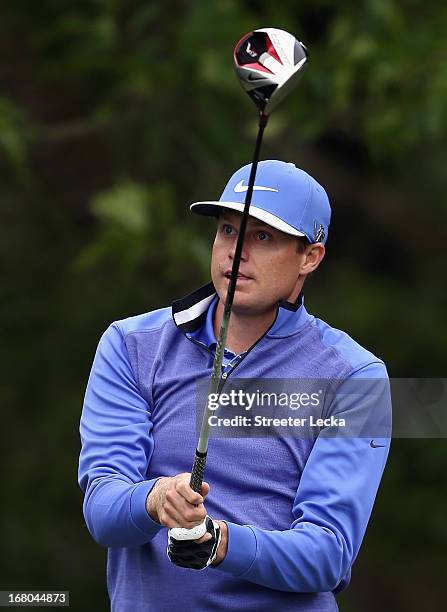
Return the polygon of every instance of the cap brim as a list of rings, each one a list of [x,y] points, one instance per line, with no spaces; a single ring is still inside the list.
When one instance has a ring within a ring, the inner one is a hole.
[[[251,205],[249,211],[249,215],[257,219],[278,230],[291,235],[301,237],[306,237],[306,235],[273,214],[255,206]],[[244,209],[244,204],[239,202],[205,201],[203,202],[196,202],[190,205],[190,210],[200,215],[217,217],[222,207],[242,213]]]

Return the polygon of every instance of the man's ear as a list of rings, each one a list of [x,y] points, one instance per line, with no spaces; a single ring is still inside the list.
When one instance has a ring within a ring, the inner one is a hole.
[[[305,257],[303,263],[301,267],[301,275],[307,275],[311,273],[318,268],[325,255],[325,247],[323,243],[316,243],[310,245],[306,248]]]

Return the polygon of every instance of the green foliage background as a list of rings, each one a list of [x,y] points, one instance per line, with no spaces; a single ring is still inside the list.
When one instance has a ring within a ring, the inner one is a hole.
[[[312,313],[343,329],[386,360],[391,376],[444,376],[447,345],[445,276],[447,89],[447,5],[416,0],[313,1],[207,1],[43,0],[38,3],[4,0],[0,7],[0,200],[2,463],[0,589],[71,589],[72,610],[106,610],[105,552],[92,541],[83,523],[81,491],[77,489],[78,421],[87,377],[99,335],[112,320],[160,307],[207,281],[213,225],[188,215],[189,202],[218,196],[231,172],[250,159],[256,130],[255,109],[237,84],[232,67],[232,47],[243,33],[267,25],[290,30],[310,49],[310,65],[299,87],[273,115],[265,139],[262,158],[280,158],[298,163],[323,183],[331,196],[334,218],[325,265],[308,283],[305,302]],[[444,608],[447,450],[445,440],[396,440],[362,551],[355,566],[350,589],[339,598],[340,609],[349,612],[438,610]]]

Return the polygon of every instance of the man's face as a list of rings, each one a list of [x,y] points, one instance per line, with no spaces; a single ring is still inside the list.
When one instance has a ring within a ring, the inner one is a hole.
[[[250,216],[247,224],[233,306],[233,311],[237,313],[264,314],[275,309],[278,301],[283,299],[295,302],[301,288],[303,280],[299,273],[306,258],[305,253],[298,252],[297,239],[274,228]],[[242,214],[225,210],[218,220],[218,226],[212,252],[211,273],[214,285],[221,300],[225,301]]]

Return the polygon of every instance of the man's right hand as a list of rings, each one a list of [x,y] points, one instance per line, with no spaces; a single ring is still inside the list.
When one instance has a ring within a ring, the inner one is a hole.
[[[190,529],[203,522],[207,514],[203,503],[210,489],[208,483],[204,482],[201,489],[201,494],[195,492],[189,487],[190,477],[189,472],[171,477],[163,477],[157,480],[146,501],[146,508],[148,513],[155,521],[168,528],[181,527]]]

